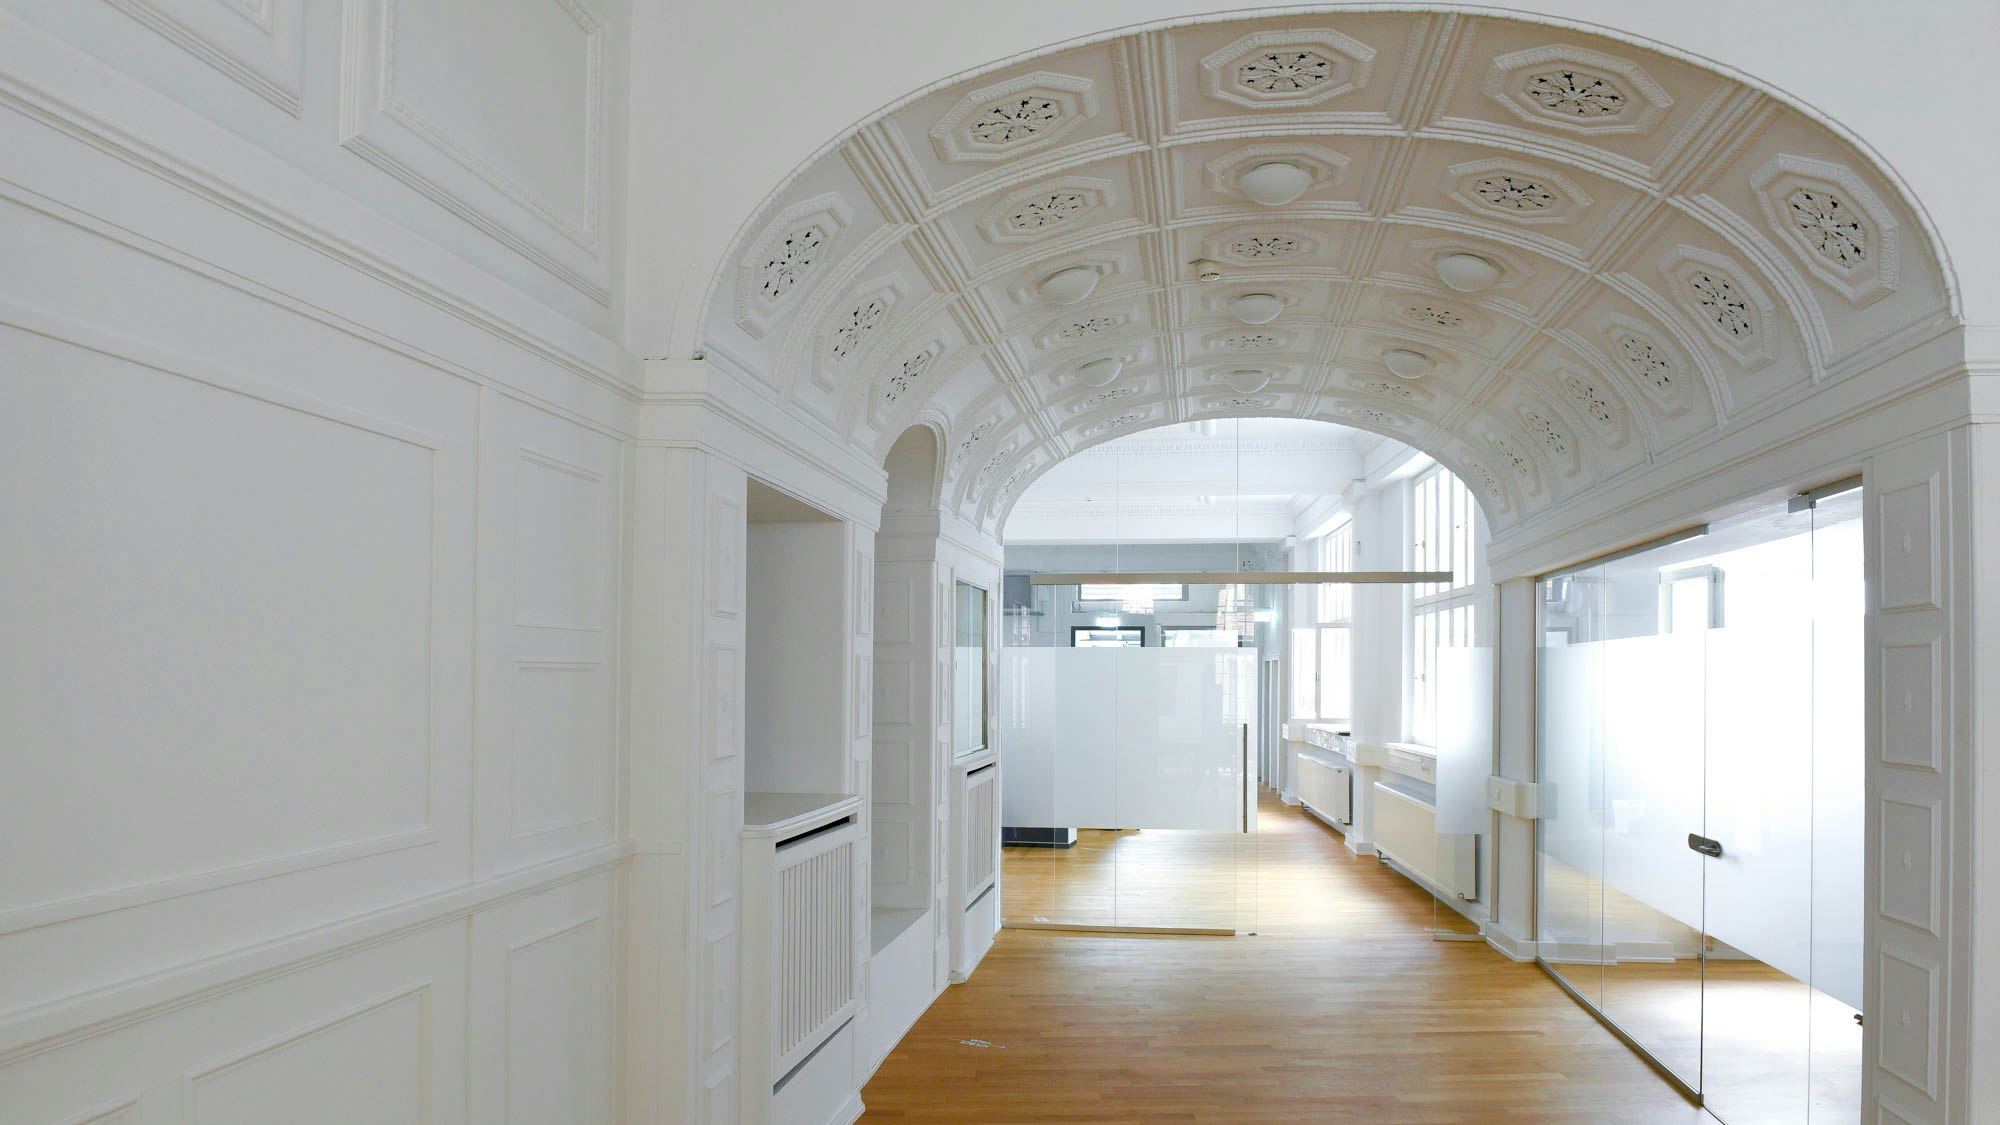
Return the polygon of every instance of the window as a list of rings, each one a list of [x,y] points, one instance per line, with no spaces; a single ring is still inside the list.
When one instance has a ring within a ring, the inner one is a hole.
[[[1128,601],[1150,603],[1165,601],[1187,601],[1187,587],[1183,584],[1122,584],[1098,583],[1094,584],[1082,584],[1079,588],[1079,600],[1086,602],[1116,602],[1123,603]]]
[[[1217,647],[1239,647],[1238,634],[1233,630],[1225,632],[1213,626],[1161,626],[1163,648]]]
[[[955,629],[953,675],[954,754],[966,754],[985,748],[987,711],[986,686],[986,636],[987,592],[961,580],[956,585]]]
[[[1474,558],[1475,510],[1469,489],[1453,475],[1435,465],[1414,480],[1411,496],[1412,566],[1419,571],[1450,571],[1451,581],[1413,586],[1412,643],[1409,738],[1418,744],[1434,745],[1438,736],[1437,674],[1440,648],[1470,646],[1474,640],[1475,613]]]
[[[1354,588],[1347,584],[1325,584],[1302,589],[1294,603],[1304,608],[1297,618],[1303,623],[1292,630],[1293,716],[1306,719],[1344,721],[1351,719],[1351,684],[1350,645]],[[1352,570],[1355,545],[1352,523],[1344,521],[1325,534],[1306,543],[1302,569],[1337,572]]]
[[[1072,626],[1072,647],[1081,648],[1112,647],[1144,647],[1144,628],[1139,626]]]

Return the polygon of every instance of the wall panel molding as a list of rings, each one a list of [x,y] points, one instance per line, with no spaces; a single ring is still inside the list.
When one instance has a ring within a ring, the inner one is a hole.
[[[293,117],[302,115],[302,0],[107,0],[105,1]]]
[[[347,6],[340,83],[341,145],[601,304],[610,305],[609,249],[600,216],[605,164],[603,32],[600,20],[575,0],[518,0],[516,7],[547,9],[563,14],[580,38],[582,78],[577,120],[563,122],[580,143],[576,208],[559,205],[522,181],[528,167],[553,163],[546,159],[503,170],[492,146],[507,127],[520,127],[535,115],[518,112],[479,124],[480,139],[453,132],[436,119],[443,107],[419,108],[406,87],[420,78],[469,57],[450,53],[450,43],[421,43],[400,34],[412,30],[394,0],[356,0]],[[451,113],[505,112],[505,99],[476,86],[477,104],[452,108]],[[511,137],[539,151],[560,151],[560,139]],[[516,90],[513,96],[552,99],[554,91]],[[536,57],[515,63],[523,74],[537,74]],[[516,11],[509,22],[525,25],[534,12]],[[534,41],[546,52],[554,43],[546,38]],[[427,47],[439,52],[427,57],[419,53]],[[488,31],[505,25],[488,22]]]

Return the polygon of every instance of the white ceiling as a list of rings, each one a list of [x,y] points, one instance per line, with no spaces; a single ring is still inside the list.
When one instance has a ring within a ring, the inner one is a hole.
[[[1130,432],[1198,417],[1273,415],[1334,420],[1391,436],[1435,455],[1475,486],[1497,527],[1605,487],[1797,402],[1940,322],[1948,295],[1918,218],[1866,159],[1802,112],[1688,61],[1599,37],[1512,20],[1414,12],[1355,13],[1188,25],[1071,47],[929,91],[869,123],[798,174],[747,229],[711,303],[704,336],[710,358],[762,381],[804,415],[879,454],[912,422],[943,433],[946,505],[996,530],[1034,478],[1073,453]],[[1283,207],[1257,206],[1237,186],[1242,171],[1273,159],[1312,170],[1314,186]],[[1440,286],[1431,262],[1449,251],[1477,252],[1502,266],[1501,283],[1473,296]],[[1042,277],[1075,265],[1102,275],[1089,301],[1061,308],[1035,292]],[[1228,315],[1227,300],[1247,292],[1276,293],[1286,308],[1272,324],[1247,328]],[[1437,367],[1417,381],[1388,375],[1381,354],[1398,346],[1426,353]],[[1269,371],[1274,382],[1256,395],[1229,391],[1219,377],[1245,365]],[[1121,358],[1123,376],[1100,390],[1076,381],[1079,364]],[[1224,277],[1205,284],[1188,265],[1200,257],[1222,263]]]
[[[1185,542],[1281,539],[1292,532],[1299,515],[1325,497],[1341,495],[1362,472],[1362,456],[1388,439],[1343,425],[1300,419],[1230,417],[1171,425],[1115,438],[1059,463],[1021,491],[1006,524],[1008,543]]]

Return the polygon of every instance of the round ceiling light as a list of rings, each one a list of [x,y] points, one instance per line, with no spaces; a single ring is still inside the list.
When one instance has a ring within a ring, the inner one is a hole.
[[[1277,295],[1262,292],[1243,294],[1230,301],[1228,308],[1235,317],[1246,324],[1259,325],[1275,320],[1283,311],[1284,303]]]
[[[1291,162],[1275,161],[1258,164],[1241,174],[1238,180],[1239,188],[1253,201],[1266,206],[1278,206],[1289,203],[1301,196],[1312,184],[1312,174],[1306,169]]]
[[[1435,260],[1434,267],[1440,279],[1447,285],[1460,292],[1478,292],[1489,288],[1498,282],[1502,275],[1500,268],[1492,261],[1479,255],[1465,252],[1452,252],[1440,256]]]
[[[1405,379],[1416,379],[1429,372],[1434,366],[1433,361],[1426,355],[1413,349],[1395,348],[1382,353],[1382,360],[1392,374]]]
[[[1101,358],[1084,363],[1078,368],[1077,375],[1080,382],[1089,387],[1105,387],[1116,380],[1122,371],[1123,361],[1117,358]]]
[[[1253,369],[1240,369],[1231,372],[1224,377],[1224,382],[1234,391],[1244,394],[1252,394],[1262,390],[1271,383],[1271,376],[1264,371]]]
[[[1061,270],[1046,277],[1036,286],[1041,295],[1052,302],[1061,305],[1073,305],[1089,297],[1097,285],[1101,276],[1098,271],[1089,267],[1079,266]]]

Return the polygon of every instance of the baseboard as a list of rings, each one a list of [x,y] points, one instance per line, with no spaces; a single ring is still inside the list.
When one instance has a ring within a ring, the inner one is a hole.
[[[861,1118],[865,1111],[865,1106],[858,1091],[828,1120],[828,1125],[850,1125]]]
[[[1518,937],[1506,931],[1496,924],[1488,923],[1481,926],[1481,931],[1489,945],[1512,961],[1523,963],[1532,963],[1538,959],[1538,943],[1534,940]]]
[[[1344,832],[1343,835],[1345,844],[1350,851],[1361,856],[1375,856],[1379,853],[1373,843],[1365,840],[1358,839],[1352,835]]]

